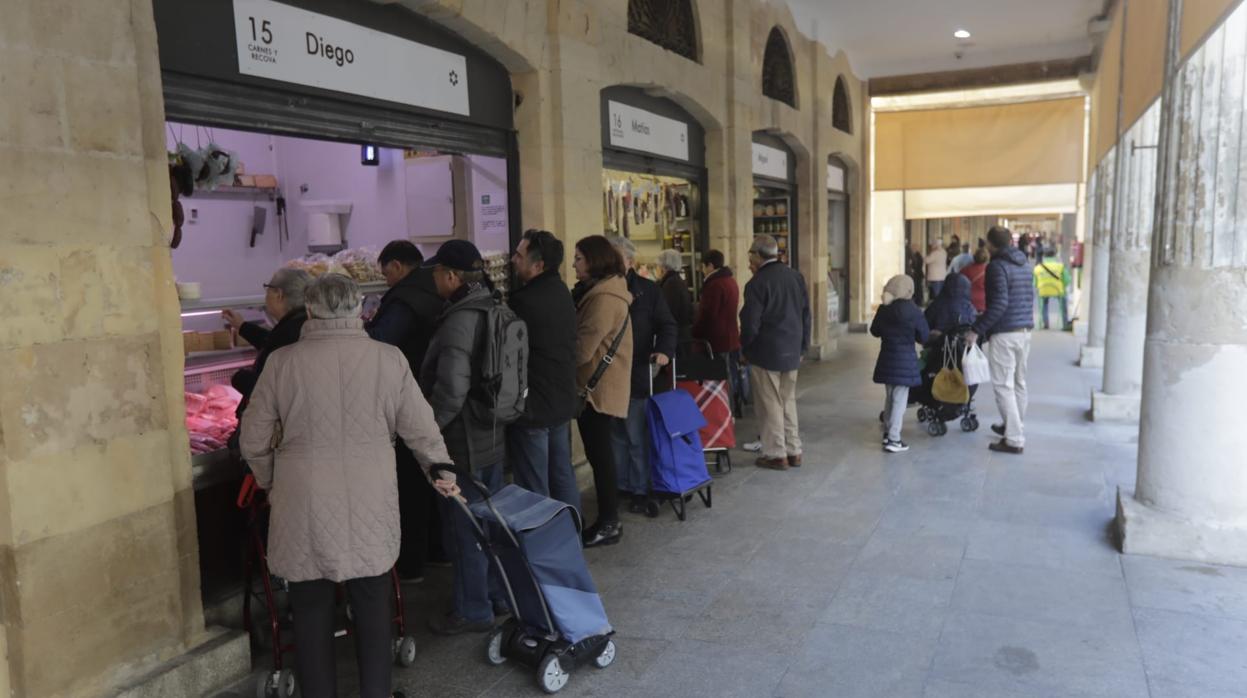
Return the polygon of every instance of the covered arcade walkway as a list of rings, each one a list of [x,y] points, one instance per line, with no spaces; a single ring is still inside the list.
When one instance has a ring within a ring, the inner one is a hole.
[[[737,452],[737,469],[717,482],[713,510],[695,509],[683,525],[667,512],[655,522],[629,514],[621,545],[587,552],[618,636],[619,660],[606,672],[588,668],[575,673],[562,696],[858,696],[972,698],[1076,696],[1247,697],[1247,569],[1118,554],[1110,539],[1117,485],[1134,485],[1136,428],[1088,422],[1085,396],[1099,381],[1098,371],[1075,367],[1078,345],[1069,334],[1037,332],[1030,368],[1032,394],[1026,455],[1017,458],[988,452],[989,432],[929,438],[912,419],[905,426],[911,452],[893,456],[880,452],[876,421],[882,392],[868,381],[878,343],[860,334],[843,338],[835,360],[807,365],[801,376],[800,414],[807,446],[805,467],[787,472],[760,471]],[[396,673],[396,687],[411,696],[541,696],[529,668],[486,666],[481,636],[439,638],[428,635],[419,617],[421,654],[414,668]],[[423,612],[443,601],[449,584],[444,574],[427,579],[410,609]],[[985,425],[996,417],[987,394],[979,407]],[[341,670],[348,677],[355,667],[343,642]],[[236,695],[253,695],[250,683]]]

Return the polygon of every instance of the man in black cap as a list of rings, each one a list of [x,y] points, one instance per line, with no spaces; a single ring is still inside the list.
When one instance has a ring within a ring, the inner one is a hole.
[[[486,317],[496,302],[486,276],[482,257],[473,243],[464,240],[450,240],[424,265],[431,269],[437,293],[445,301],[436,331],[430,343],[417,380],[431,407],[451,457],[458,469],[484,484],[492,492],[501,488],[506,432],[492,422],[488,410],[472,399],[473,389],[481,384],[481,366],[485,343]],[[435,633],[448,635],[492,630],[495,613],[506,613],[506,606],[501,593],[494,587],[485,555],[477,546],[471,523],[457,503],[443,498],[444,543],[454,566],[452,606],[448,613],[434,615],[428,624]],[[463,496],[470,502],[481,500],[477,489],[464,483]]]
[[[380,253],[378,263],[389,287],[375,315],[365,327],[371,338],[398,347],[408,359],[413,375],[417,377],[444,303],[434,284],[431,268],[422,268],[423,255],[411,241],[396,240],[387,244]],[[421,472],[413,455],[399,439],[395,444],[401,527],[400,554],[396,566],[400,579],[409,582],[418,582],[424,577],[424,563],[434,560],[444,563],[446,556],[440,541],[442,537],[435,492]]]

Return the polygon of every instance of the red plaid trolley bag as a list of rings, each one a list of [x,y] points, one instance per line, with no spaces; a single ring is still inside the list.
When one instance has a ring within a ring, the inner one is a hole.
[[[714,456],[716,472],[731,471],[730,449],[736,447],[736,440],[728,360],[725,354],[714,354],[707,343],[701,342],[694,345],[695,351],[685,352],[679,367],[677,386],[692,395],[707,424],[699,431],[704,451]]]

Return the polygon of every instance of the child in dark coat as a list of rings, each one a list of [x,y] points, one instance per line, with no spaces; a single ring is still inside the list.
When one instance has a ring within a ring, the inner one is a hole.
[[[870,330],[872,335],[880,338],[882,343],[873,378],[875,383],[883,384],[886,390],[885,409],[881,416],[884,426],[883,450],[890,453],[900,453],[908,450],[908,446],[901,441],[900,436],[904,414],[907,407],[909,388],[922,385],[915,344],[924,344],[929,338],[929,328],[921,310],[913,303],[914,286],[912,278],[899,274],[890,279],[885,286],[881,305],[875,315]]]

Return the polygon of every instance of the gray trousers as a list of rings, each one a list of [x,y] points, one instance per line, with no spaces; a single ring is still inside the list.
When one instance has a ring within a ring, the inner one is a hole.
[[[904,416],[907,406],[909,386],[891,385],[885,385],[886,396],[884,412],[886,436],[889,441],[900,441],[900,438]]]

